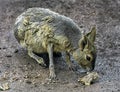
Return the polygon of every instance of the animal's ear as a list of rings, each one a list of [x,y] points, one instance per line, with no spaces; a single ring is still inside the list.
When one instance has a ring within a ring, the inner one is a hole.
[[[85,35],[92,43],[94,43],[96,36],[96,27],[93,27],[90,32]]]
[[[81,40],[80,38],[78,45],[79,43],[80,50],[82,50],[83,52],[84,48],[88,48],[92,45],[91,44],[89,40],[86,36],[83,36]]]

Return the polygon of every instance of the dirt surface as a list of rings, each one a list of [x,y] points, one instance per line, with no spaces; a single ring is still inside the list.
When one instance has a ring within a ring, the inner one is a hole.
[[[7,92],[61,92],[120,92],[120,1],[118,0],[0,0],[0,85],[5,84],[3,83],[8,83],[11,89],[4,91]],[[55,59],[55,67],[57,76],[57,80],[54,82],[50,83],[46,83],[46,79],[48,78],[49,73],[49,69],[47,68],[43,68],[36,62],[27,55],[27,51],[24,50],[17,42],[13,34],[13,28],[16,17],[24,11],[31,7],[39,7],[48,8],[59,13],[67,16],[73,19],[81,28],[81,29],[86,31],[87,32],[90,30],[91,26],[96,25],[97,27],[97,35],[95,45],[96,43],[97,49],[97,57],[95,70],[99,73],[100,77],[98,81],[97,81],[93,84],[89,86],[85,86],[77,82],[78,78],[83,75],[83,73],[79,73],[80,69],[74,72],[69,70],[67,65],[66,64],[64,58],[64,54],[62,57],[56,58]]]

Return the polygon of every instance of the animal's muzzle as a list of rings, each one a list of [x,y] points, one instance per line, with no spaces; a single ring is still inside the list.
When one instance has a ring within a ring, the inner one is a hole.
[[[94,67],[90,68],[86,68],[87,72],[90,72],[94,70]]]
[[[93,67],[89,69],[89,71],[93,71],[94,69],[94,67]]]

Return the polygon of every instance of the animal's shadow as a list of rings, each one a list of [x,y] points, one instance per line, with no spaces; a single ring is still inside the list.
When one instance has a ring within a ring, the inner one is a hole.
[[[49,57],[48,53],[35,53],[35,52],[33,53],[43,58],[45,62],[46,66],[47,69],[49,66]],[[53,57],[55,57],[58,58],[56,57],[61,57],[62,55],[63,54],[54,52],[53,55]],[[55,58],[53,58],[53,59],[54,59]]]

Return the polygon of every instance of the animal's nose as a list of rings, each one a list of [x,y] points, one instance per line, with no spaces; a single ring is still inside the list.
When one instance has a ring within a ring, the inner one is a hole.
[[[93,68],[91,69],[89,70],[92,71],[95,69]]]
[[[94,70],[93,66],[92,68],[87,68],[86,70],[88,71],[86,72],[90,72]]]
[[[92,69],[91,67],[89,71],[93,71],[94,69],[94,67],[92,67]]]

